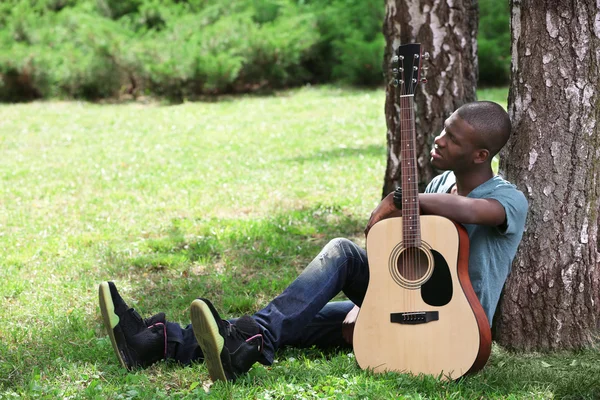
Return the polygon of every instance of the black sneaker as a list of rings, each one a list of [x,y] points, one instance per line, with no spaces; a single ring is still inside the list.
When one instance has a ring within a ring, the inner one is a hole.
[[[130,370],[135,367],[146,367],[165,358],[167,345],[166,336],[166,322],[164,313],[157,314],[147,319],[143,319],[133,308],[128,307],[119,294],[113,282],[102,282],[99,287],[99,302],[104,324],[118,359],[123,367]]]
[[[212,380],[233,381],[238,376],[247,372],[260,357],[263,346],[263,338],[260,327],[250,316],[241,317],[233,324],[221,319],[211,302],[205,299],[195,299],[191,305],[191,319],[194,333],[198,343],[202,350],[209,373]]]

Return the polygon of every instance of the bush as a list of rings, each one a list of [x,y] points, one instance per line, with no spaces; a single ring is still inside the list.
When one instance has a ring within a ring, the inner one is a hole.
[[[339,81],[355,85],[378,85],[383,83],[382,61],[385,41],[381,32],[385,3],[359,0],[166,0],[2,0],[0,6],[0,101],[26,100],[42,97],[70,97],[92,99],[130,94],[152,94],[179,100],[190,96],[260,90],[303,84]],[[499,85],[508,83],[510,63],[510,34],[508,30],[508,5],[504,2],[480,0],[479,64],[481,84]]]
[[[309,53],[317,38],[315,27],[310,15],[298,13],[292,6],[283,4],[277,14],[271,13],[272,21],[265,20],[265,14],[252,7],[238,8],[235,12],[227,13],[224,7],[210,7],[198,15],[183,15],[168,23],[169,28],[162,31],[149,33],[145,39],[138,54],[144,77],[151,91],[174,98],[197,94],[247,91],[263,87],[276,87],[302,83],[307,74],[301,67],[303,58]],[[260,25],[257,20],[263,21]]]
[[[30,14],[25,18],[14,17],[6,35],[1,39],[8,49],[0,59],[0,72],[3,76],[4,84],[0,90],[0,98],[9,99],[16,93],[25,93],[29,95],[18,95],[16,99],[32,97],[71,97],[91,99],[114,96],[119,92],[122,76],[121,69],[114,54],[124,36],[117,25],[108,20],[100,20],[74,9],[68,9],[58,13],[42,14],[33,19]],[[11,37],[19,36],[20,40],[7,44]],[[24,83],[22,88],[15,87],[15,81]]]
[[[320,40],[309,62],[312,72],[317,80],[323,82],[334,80],[339,80],[350,84],[371,85],[383,83],[383,73],[382,68],[385,40],[381,32],[385,14],[384,3],[358,0],[315,0],[311,5],[314,13],[317,14]]]
[[[57,13],[48,13],[44,6],[33,12],[22,5],[4,16],[8,23],[0,33],[0,39],[8,50],[0,60],[1,87],[0,98],[18,100],[41,96],[78,97],[90,99],[115,96],[125,92],[141,93],[145,91],[175,99],[201,94],[255,90],[261,88],[300,84],[310,79],[311,74],[302,66],[318,39],[315,18],[288,0],[264,0],[221,2],[216,1],[194,2],[168,3],[155,0],[120,2],[102,0],[95,4],[88,1],[82,1]],[[112,18],[102,17],[103,13]]]
[[[138,13],[140,7],[143,3],[143,0],[97,0],[98,9],[103,16],[116,20],[126,15]]]

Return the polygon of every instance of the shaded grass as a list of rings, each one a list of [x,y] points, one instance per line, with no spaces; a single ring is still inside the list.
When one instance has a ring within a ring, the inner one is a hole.
[[[173,220],[173,226],[164,237],[146,239],[137,246],[138,254],[107,252],[107,274],[118,280],[131,280],[150,279],[153,284],[134,296],[139,299],[139,304],[150,309],[168,309],[178,304],[177,299],[173,304],[173,295],[179,293],[186,295],[181,297],[182,320],[188,319],[188,306],[195,297],[210,294],[213,301],[234,316],[243,313],[252,313],[282,291],[317,253],[328,240],[345,235],[359,235],[363,228],[363,220],[347,214],[335,207],[316,204],[313,208],[306,208],[252,220],[224,219],[209,219],[184,232],[182,227],[189,221]]]
[[[384,97],[382,91],[359,91],[320,87],[284,92],[272,97],[247,96],[214,103],[190,103],[167,107],[154,104],[99,105],[80,103],[40,103],[0,106],[1,180],[0,223],[0,398],[247,398],[270,399],[297,398],[559,398],[599,398],[600,358],[596,352],[516,355],[495,347],[488,366],[479,374],[454,383],[397,374],[373,375],[358,368],[350,350],[286,349],[278,354],[277,363],[270,367],[257,365],[234,385],[218,383],[205,393],[207,371],[201,363],[185,368],[165,362],[130,374],[120,369],[100,320],[96,287],[101,280],[114,279],[125,298],[145,316],[163,310],[171,321],[189,323],[189,303],[199,295],[210,297],[227,317],[255,311],[277,295],[330,239],[344,235],[363,245],[362,229],[379,196],[385,159]]]

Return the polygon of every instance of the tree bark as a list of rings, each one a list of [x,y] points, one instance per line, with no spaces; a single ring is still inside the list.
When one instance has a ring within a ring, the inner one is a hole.
[[[497,339],[503,345],[513,349],[538,350],[581,348],[591,344],[597,336],[600,322],[600,261],[598,236],[600,191],[600,1],[578,0],[511,0],[512,72],[509,100],[509,112],[513,125],[513,134],[501,156],[500,173],[523,190],[530,202],[527,227],[504,292],[497,318]]]
[[[386,47],[384,57],[384,67],[387,82],[391,81],[390,61],[397,47],[402,44],[420,42],[424,51],[429,52],[431,56],[427,73],[428,83],[419,85],[415,98],[416,109],[415,114],[417,138],[418,170],[421,192],[425,186],[438,172],[433,170],[429,161],[429,154],[434,138],[442,129],[444,120],[462,104],[476,100],[476,87],[478,75],[477,58],[477,47],[478,11],[477,0],[386,0],[386,16],[383,29],[386,40]],[[383,197],[400,185],[400,133],[398,128],[399,106],[395,88],[388,84],[386,91],[385,113],[386,117],[388,155],[383,190]]]

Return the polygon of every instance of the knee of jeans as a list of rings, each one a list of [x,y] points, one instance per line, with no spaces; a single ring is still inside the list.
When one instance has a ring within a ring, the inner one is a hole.
[[[357,245],[348,239],[344,238],[339,237],[341,238],[336,238],[331,240],[328,244],[327,247],[332,250],[335,249],[339,254],[344,255],[348,254],[349,253],[351,248],[356,246]]]

